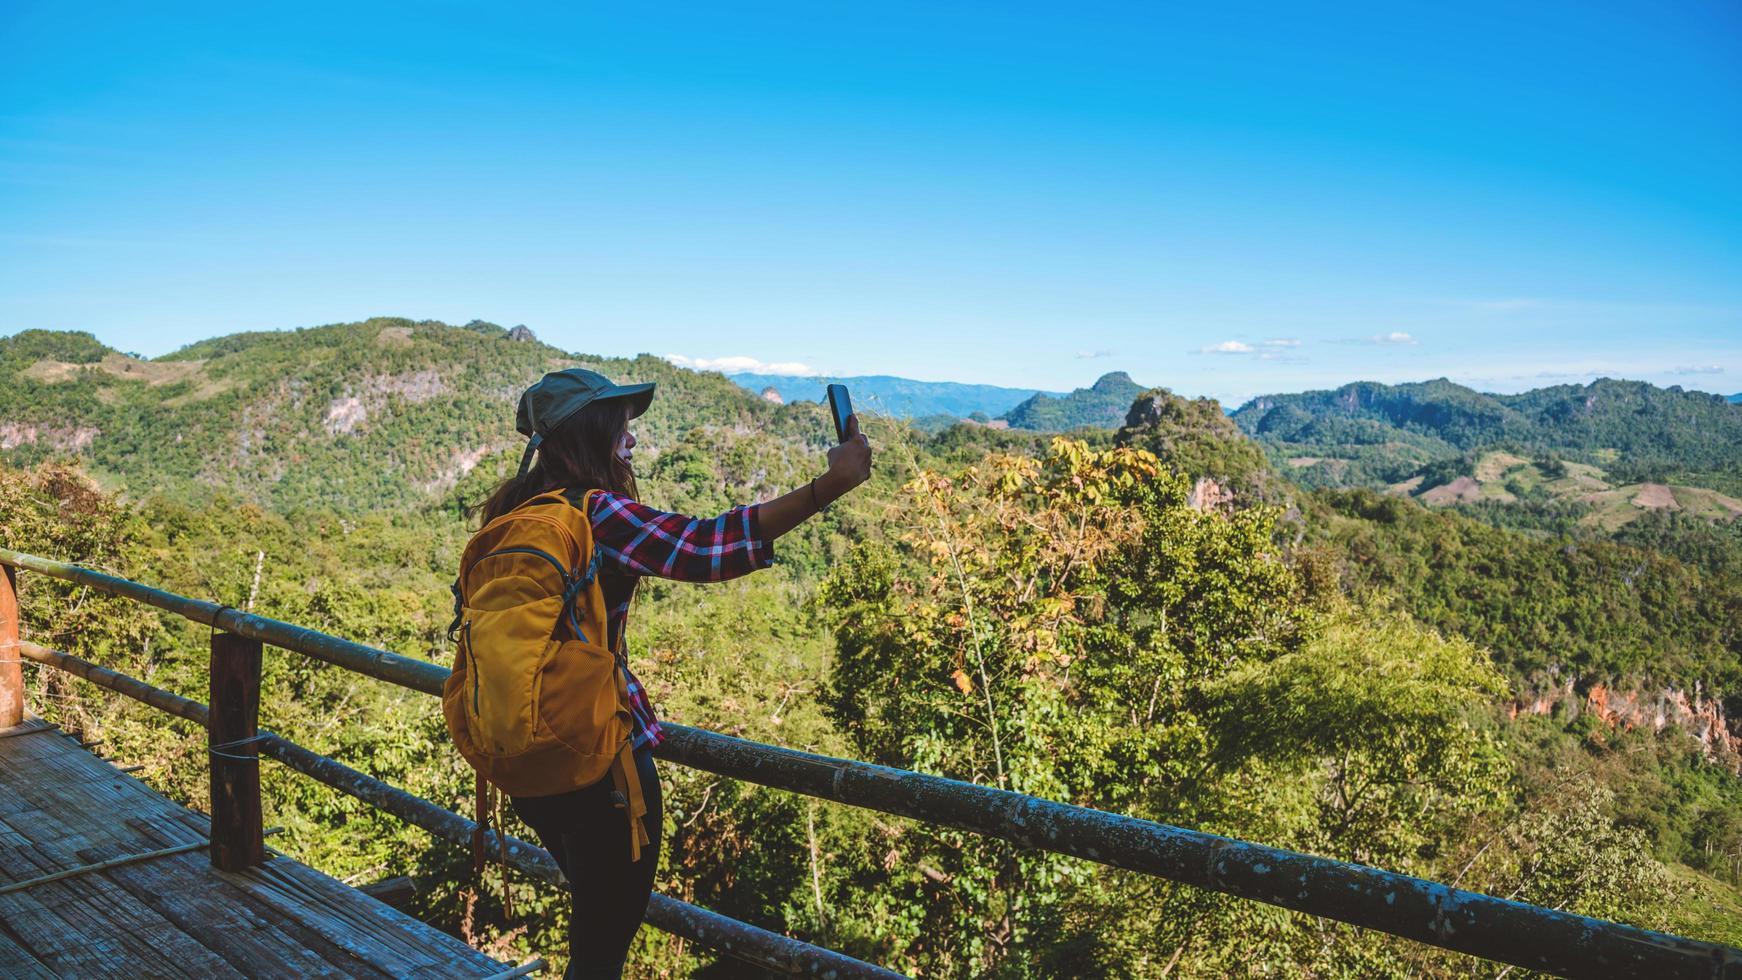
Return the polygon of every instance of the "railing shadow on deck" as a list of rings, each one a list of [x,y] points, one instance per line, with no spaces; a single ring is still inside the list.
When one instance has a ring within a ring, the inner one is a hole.
[[[1742,950],[1465,891],[1428,880],[935,776],[792,750],[663,722],[666,739],[655,751],[658,758],[708,772],[979,834],[1340,921],[1511,965],[1567,976],[1632,976],[1742,980]],[[0,548],[0,716],[1,728],[9,695],[6,659],[26,659],[68,672],[204,726],[210,721],[207,707],[72,656],[18,640],[14,570],[32,571],[151,605],[239,637],[291,651],[437,697],[448,669],[303,627],[169,592],[95,570]],[[888,970],[656,894],[649,906],[646,922],[704,946],[784,974],[896,977]],[[474,822],[268,732],[253,743],[261,753],[457,844],[472,841]],[[561,873],[541,847],[491,834],[487,851],[537,879],[565,887]]]

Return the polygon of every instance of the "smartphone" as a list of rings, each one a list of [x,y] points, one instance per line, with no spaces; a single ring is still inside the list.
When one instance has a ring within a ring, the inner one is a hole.
[[[827,397],[837,436],[838,442],[844,443],[848,436],[848,419],[853,413],[848,390],[843,384],[829,384],[826,389]]]

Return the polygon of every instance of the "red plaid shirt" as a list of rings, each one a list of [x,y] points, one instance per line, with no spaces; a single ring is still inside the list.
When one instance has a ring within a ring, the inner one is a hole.
[[[608,611],[608,647],[620,650],[636,580],[645,575],[689,582],[716,582],[735,578],[771,565],[774,558],[773,542],[760,534],[759,506],[735,507],[716,518],[700,519],[657,510],[622,495],[600,490],[591,497],[588,516],[601,565],[601,584]],[[628,682],[629,696],[637,724],[636,747],[657,745],[663,738],[656,715],[644,688],[631,672]]]

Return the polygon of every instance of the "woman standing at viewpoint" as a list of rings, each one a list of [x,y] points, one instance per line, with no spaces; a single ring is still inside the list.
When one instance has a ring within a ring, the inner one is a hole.
[[[717,582],[741,576],[773,563],[775,540],[869,478],[872,451],[852,418],[847,440],[829,450],[827,471],[805,485],[766,503],[734,508],[709,520],[660,511],[638,502],[632,463],[635,439],[627,424],[646,410],[654,393],[654,384],[618,386],[596,372],[572,369],[549,374],[521,397],[517,428],[531,439],[519,474],[498,486],[481,508],[485,524],[540,495],[559,488],[573,505],[586,509],[608,621],[605,646],[621,655],[629,607],[639,578],[650,575],[687,582]],[[629,674],[627,682],[629,708],[633,718],[635,768],[647,803],[643,821],[651,846],[641,845],[638,860],[622,830],[625,810],[610,778],[556,795],[511,797],[515,812],[533,828],[572,884],[569,977],[618,977],[649,900],[660,851],[662,804],[652,751],[662,738],[656,715],[643,687]]]

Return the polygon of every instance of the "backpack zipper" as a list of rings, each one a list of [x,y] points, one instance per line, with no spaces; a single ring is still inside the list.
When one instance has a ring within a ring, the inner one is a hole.
[[[467,576],[475,568],[477,564],[490,557],[507,554],[517,553],[532,554],[543,558],[557,570],[561,579],[566,586],[570,578],[568,570],[554,557],[541,549],[529,547],[511,547],[490,552],[477,558],[466,571]]]
[[[479,673],[474,652],[471,645],[471,620],[466,620],[462,627],[471,675],[473,690],[474,716],[479,715]]]

